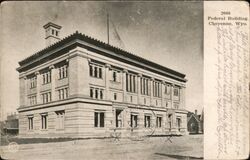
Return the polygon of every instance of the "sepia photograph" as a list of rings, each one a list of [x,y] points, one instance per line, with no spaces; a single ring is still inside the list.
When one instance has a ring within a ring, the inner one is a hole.
[[[69,160],[95,160],[99,159],[108,160],[152,160],[167,159],[171,160],[180,159],[203,159],[204,110],[203,95],[204,54],[203,49],[203,2],[165,1],[137,1],[131,2],[119,1],[79,1],[9,2],[1,2],[0,91],[0,159],[9,160]]]

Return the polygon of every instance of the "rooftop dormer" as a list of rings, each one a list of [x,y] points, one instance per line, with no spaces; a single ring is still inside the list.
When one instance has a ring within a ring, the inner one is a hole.
[[[51,22],[48,23],[42,27],[45,29],[45,34],[46,46],[49,46],[53,44],[54,43],[58,42],[60,39],[60,30],[62,27],[58,25]]]

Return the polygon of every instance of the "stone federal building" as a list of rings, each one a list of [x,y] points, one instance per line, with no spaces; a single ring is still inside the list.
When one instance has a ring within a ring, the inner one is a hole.
[[[19,62],[20,67],[18,67],[20,87],[20,105],[18,109],[19,115],[19,135],[22,137],[108,137],[112,131],[123,133],[121,135],[129,135],[131,132],[140,134],[147,133],[146,131],[153,128],[155,134],[187,134],[187,112],[185,109],[185,75],[143,58],[77,32],[76,32],[60,40],[60,32],[61,26],[50,22],[43,26],[46,34],[45,39],[47,44],[46,48],[34,54]]]

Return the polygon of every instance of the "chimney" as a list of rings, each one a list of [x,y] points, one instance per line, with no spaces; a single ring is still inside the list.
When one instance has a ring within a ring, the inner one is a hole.
[[[46,24],[42,27],[45,29],[45,36],[46,46],[49,46],[59,41],[60,39],[60,30],[62,27],[58,25],[51,22],[50,22]]]
[[[197,110],[195,110],[195,114],[197,117]]]

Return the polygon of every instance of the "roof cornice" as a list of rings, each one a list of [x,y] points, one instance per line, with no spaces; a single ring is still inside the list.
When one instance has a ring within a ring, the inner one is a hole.
[[[72,45],[72,43],[77,44],[82,41],[86,44],[88,44],[92,46],[96,46],[96,48],[101,48],[107,51],[109,51],[113,52],[113,55],[122,59],[125,59],[134,63],[143,64],[159,70],[174,77],[183,82],[186,82],[185,76],[186,75],[181,73],[163,66],[156,63],[143,58],[131,53],[111,45],[88,36],[83,34],[76,31],[76,32],[51,45],[41,50],[30,56],[19,62],[20,67],[16,70],[20,72],[24,69],[23,68],[34,63],[44,57],[45,58],[47,53],[52,53],[52,52],[57,50],[63,46],[68,46],[68,44]]]

